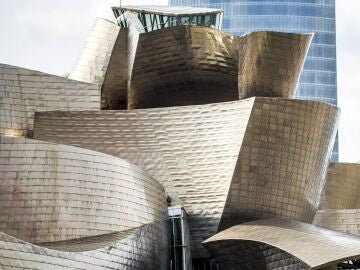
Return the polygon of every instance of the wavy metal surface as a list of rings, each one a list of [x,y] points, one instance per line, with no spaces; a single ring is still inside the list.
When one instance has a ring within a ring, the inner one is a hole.
[[[207,240],[203,244],[216,259],[224,269],[230,270],[235,269],[321,269],[332,266],[349,259],[360,259],[360,238],[346,234],[329,230],[309,224],[287,220],[269,219],[255,221],[236,226],[221,232]]]
[[[70,251],[62,251],[63,245],[55,246],[53,245],[48,248],[41,246],[28,243],[0,232],[0,267],[7,269],[26,269],[49,270],[47,269],[62,270],[74,269],[101,270],[119,269],[130,270],[141,270],[145,269],[154,270],[167,270],[167,257],[168,247],[158,238],[154,240],[152,237],[156,237],[157,229],[150,225],[142,227],[128,235],[125,233],[118,233],[74,240],[65,243],[65,250],[73,249]]]
[[[356,209],[360,208],[360,164],[352,163],[330,163],[328,170],[326,179],[326,183],[324,187],[321,200],[320,209]]]
[[[180,204],[186,208],[190,218],[190,224],[193,240],[191,244],[193,248],[203,250],[201,242],[216,233],[239,151],[241,143],[252,108],[254,100],[250,99],[232,103],[177,107],[142,110],[120,111],[108,111],[73,113],[63,115],[58,112],[39,114],[37,119],[36,138],[73,145],[106,153],[126,159],[140,166],[161,182],[172,201],[172,205]]]
[[[121,231],[126,230],[150,223],[163,220],[167,209],[166,196],[161,185],[138,167],[118,158],[97,152],[64,145],[59,145],[22,138],[12,138],[1,136],[0,141],[0,227],[2,232],[32,243],[60,241]],[[159,240],[167,236],[164,227],[159,226],[157,234]]]
[[[278,217],[292,218],[311,223],[319,202],[327,164],[331,149],[329,146],[334,139],[337,124],[338,110],[331,105],[317,102],[274,98],[253,98],[234,102],[203,105],[124,111],[76,112],[50,112],[37,114],[34,138],[83,147],[126,159],[140,166],[161,182],[172,199],[172,204],[179,204],[184,206],[188,213],[192,240],[193,257],[206,256],[200,243],[217,231],[222,216],[222,229],[231,226],[231,222],[243,222],[259,218]]]
[[[130,87],[128,94],[128,109],[191,105],[230,101],[257,96],[263,96],[292,98],[297,85],[302,67],[312,38],[311,34],[297,34],[270,32],[257,32],[239,37],[233,36],[214,29],[198,26],[178,26],[141,34],[135,60]]]
[[[120,27],[116,24],[108,20],[100,18],[96,18],[91,31],[86,41],[85,46],[79,59],[70,73],[68,77],[71,79],[100,85],[103,83],[115,43],[117,39]]]
[[[136,53],[131,82],[128,97],[128,109],[159,107],[189,105],[238,100],[237,81],[238,49],[238,39],[219,30],[198,26],[177,26],[140,34],[138,49]]]
[[[99,86],[67,79],[66,78],[10,65],[0,64],[0,135],[4,135],[17,137],[24,136],[32,136],[34,117],[35,111],[72,110],[70,111],[87,110],[100,110],[100,91]]]
[[[265,31],[253,32],[240,37],[238,78],[239,94],[240,98],[247,98],[255,96],[293,98],[310,44],[312,40],[313,34],[296,34]]]
[[[336,133],[339,116],[339,110],[334,106],[325,103],[275,98],[256,98],[247,130],[244,137],[228,195],[219,230],[248,221],[275,217],[296,220],[311,223],[317,210]]]

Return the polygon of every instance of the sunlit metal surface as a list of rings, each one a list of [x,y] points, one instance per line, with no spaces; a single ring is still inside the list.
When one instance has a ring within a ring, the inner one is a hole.
[[[326,179],[326,183],[323,191],[321,200],[320,209],[356,209],[360,208],[360,164],[354,163],[330,163]]]
[[[119,33],[120,27],[116,24],[108,20],[100,18],[96,18],[91,31],[86,41],[85,46],[80,57],[68,77],[72,79],[85,82],[98,84],[100,85],[103,83],[113,49]]]
[[[182,204],[188,213],[192,238],[191,244],[195,257],[204,255],[200,243],[217,231],[222,216],[222,228],[230,227],[235,222],[242,222],[259,218],[280,217],[291,218],[311,223],[318,204],[333,140],[337,125],[338,111],[334,106],[324,103],[276,98],[253,98],[233,102],[202,105],[123,111],[73,112],[50,112],[37,114],[34,137],[38,139],[78,146],[120,157],[140,166],[162,183],[172,200],[172,204]]]
[[[313,224],[316,225],[337,231],[348,233],[360,236],[360,209],[322,209],[317,211],[314,219]]]
[[[261,32],[254,32],[240,37],[238,78],[239,90],[239,94],[241,98],[246,98],[255,96],[270,97],[274,96],[288,98],[293,98],[310,44],[313,36],[312,34],[297,34],[274,32],[263,31]]]
[[[293,98],[312,35],[269,32],[257,32],[241,37],[232,36],[223,32],[209,28],[192,26],[188,27],[183,26],[170,28],[140,35],[139,44],[132,73],[132,79],[128,93],[128,108],[130,109],[203,104],[236,100],[256,96],[263,96]]]
[[[150,225],[139,228],[131,234],[127,233],[116,233],[108,235],[104,235],[82,239],[78,239],[62,243],[57,246],[51,244],[48,249],[44,246],[31,244],[0,232],[0,244],[1,248],[0,257],[0,266],[4,269],[36,269],[40,270],[59,269],[71,269],[108,270],[113,269],[136,270],[150,269],[151,270],[167,270],[167,246],[162,243],[160,238],[154,238],[158,236],[157,229]],[[72,251],[61,251],[62,248]]]
[[[1,136],[0,141],[1,161],[0,190],[0,204],[2,211],[0,217],[1,230],[5,233],[33,243],[59,241],[126,230],[163,219],[167,208],[166,197],[162,186],[140,169],[123,160],[111,156],[96,152],[69,146],[53,144],[24,138],[17,139]]]
[[[247,269],[261,270],[266,269],[320,269],[331,266],[336,265],[341,262],[350,259],[360,259],[360,238],[347,234],[336,232],[312,225],[294,221],[273,219],[249,222],[236,226],[219,233],[204,242],[205,246],[221,265],[222,269],[230,270]]]
[[[73,111],[82,110],[100,110],[100,91],[99,86],[91,84],[70,80],[62,77],[9,65],[0,64],[0,135],[12,136],[14,137],[31,136],[33,127],[34,115],[36,111],[69,110]]]

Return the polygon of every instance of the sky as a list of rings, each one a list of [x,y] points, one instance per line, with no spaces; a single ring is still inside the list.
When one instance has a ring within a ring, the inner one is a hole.
[[[113,16],[110,6],[119,6],[120,0],[0,0],[0,63],[10,64],[54,74],[63,75],[69,72],[79,56],[84,45],[87,36],[96,17],[101,17],[113,20]],[[359,66],[360,60],[360,19],[358,15],[360,8],[360,0],[336,0],[336,6],[337,23],[338,91],[339,106],[342,112],[339,129],[340,151],[340,162],[360,162],[360,70]],[[144,0],[122,0],[122,4],[155,4],[163,5],[167,4],[167,0],[148,1]]]

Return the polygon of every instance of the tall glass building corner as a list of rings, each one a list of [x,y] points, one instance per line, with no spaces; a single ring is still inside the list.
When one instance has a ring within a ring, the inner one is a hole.
[[[337,105],[337,78],[336,55],[336,29],[335,0],[169,0],[169,5],[178,6],[191,6],[198,7],[219,8],[224,10],[223,31],[236,35],[241,35],[249,32],[265,30],[300,33],[314,33],[315,35],[306,60],[297,91],[297,98],[304,99],[321,101]],[[333,150],[332,161],[338,161],[339,158],[338,139],[337,137]]]

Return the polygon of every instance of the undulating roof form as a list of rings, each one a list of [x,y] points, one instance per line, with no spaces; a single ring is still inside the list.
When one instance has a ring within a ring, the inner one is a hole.
[[[335,134],[338,112],[336,108],[324,103],[276,98],[253,98],[234,102],[204,105],[121,111],[107,111],[71,113],[53,112],[37,114],[34,136],[37,139],[78,146],[120,157],[140,166],[162,183],[174,204],[182,204],[189,214],[193,250],[195,255],[202,252],[200,243],[218,230],[221,218],[222,227],[232,226],[234,222],[242,222],[261,218],[280,217],[312,222],[319,199],[327,164]]]
[[[221,232],[204,242],[205,246],[216,259],[224,269],[230,270],[247,269],[322,269],[326,267],[335,266],[339,263],[347,260],[360,258],[360,238],[351,235],[333,231],[312,225],[290,220],[268,219],[270,220],[260,220],[238,225]]]
[[[122,109],[127,102],[128,109],[191,105],[230,101],[256,96],[263,96],[292,98],[296,87],[312,35],[305,35],[271,32],[257,32],[241,37],[232,36],[217,30],[200,26],[178,26],[148,33],[138,33],[138,38],[134,38],[136,31],[128,32],[124,29],[120,32],[110,60],[110,66],[105,78],[102,90],[103,108],[108,109]],[[127,37],[133,37],[135,43],[130,46]],[[127,94],[128,101],[124,100]]]
[[[86,110],[99,110],[101,93],[99,85],[90,84],[72,80],[62,77],[9,65],[0,64],[0,135],[17,136],[31,136],[33,127],[34,115],[36,111],[71,110],[71,111]]]

